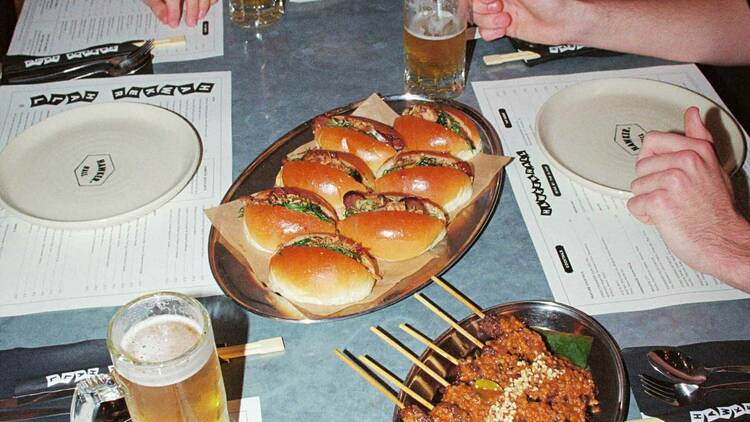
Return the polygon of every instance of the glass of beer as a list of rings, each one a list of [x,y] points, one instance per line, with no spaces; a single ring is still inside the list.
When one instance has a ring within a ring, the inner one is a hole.
[[[469,0],[404,0],[403,15],[403,28],[405,59],[405,88],[406,92],[433,98],[451,98],[459,95],[463,92],[465,81],[465,67],[466,45],[465,34],[469,9]]]
[[[138,298],[119,309],[110,322],[106,342],[115,367],[108,387],[116,389],[125,399],[130,416],[134,422],[189,422],[229,422],[224,386],[208,311],[196,300],[182,294],[167,292],[158,292]],[[103,402],[101,386],[93,389],[97,397],[81,397],[77,388],[71,415],[83,415],[70,420],[90,422],[85,414],[91,414],[84,404],[80,404],[81,411],[77,411],[75,402],[89,400],[95,404]]]
[[[247,28],[260,28],[269,26],[277,22],[283,17],[285,10],[285,0],[230,0],[229,4],[231,21],[239,26]]]

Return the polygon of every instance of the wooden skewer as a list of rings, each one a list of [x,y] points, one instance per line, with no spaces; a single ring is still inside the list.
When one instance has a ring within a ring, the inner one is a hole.
[[[458,360],[435,344],[429,339],[409,326],[408,324],[403,323],[398,326],[404,331],[428,347],[446,359],[454,365],[458,365]]]
[[[536,59],[541,57],[541,55],[532,51],[517,51],[517,52],[502,54],[495,54],[483,56],[483,60],[486,66],[496,65],[508,62],[522,60],[527,60]]]
[[[471,302],[458,291],[453,287],[448,284],[443,280],[436,276],[432,276],[431,279],[442,288],[457,300],[468,308],[474,313],[482,320],[485,316],[481,309]]]
[[[258,341],[240,345],[221,347],[217,348],[217,352],[221,360],[227,361],[235,358],[248,356],[282,352],[285,350],[283,340],[281,337],[275,337]]]
[[[361,354],[358,359],[363,362],[369,367],[384,377],[389,381],[397,386],[407,394],[429,410],[431,410],[435,407],[431,403],[422,397],[417,393],[408,387],[395,377],[388,371],[376,362]]]
[[[402,410],[405,406],[393,393],[382,385],[382,383],[377,380],[365,371],[339,350],[337,348],[335,351],[337,357],[344,362],[369,383],[384,395],[397,406]]]
[[[465,337],[480,348],[480,349],[484,347],[484,343],[472,335],[462,327],[455,321],[449,316],[439,309],[425,298],[420,292],[414,295],[416,299],[438,316],[445,321]]]
[[[382,330],[378,327],[371,327],[370,330],[408,359],[417,366],[437,381],[443,386],[446,387],[450,384],[441,376],[422,362],[412,353],[397,343]]]
[[[175,46],[184,46],[186,43],[186,37],[183,35],[179,36],[175,36],[166,38],[156,39],[153,40],[153,44],[154,48],[162,47]],[[133,44],[139,46],[143,45],[144,42],[139,42]]]

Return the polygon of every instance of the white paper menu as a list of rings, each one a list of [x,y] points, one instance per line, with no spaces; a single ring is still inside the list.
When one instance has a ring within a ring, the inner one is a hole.
[[[0,316],[6,316],[65,309],[120,305],[142,293],[157,290],[174,290],[197,296],[221,294],[208,267],[207,244],[210,225],[202,210],[217,205],[231,183],[232,150],[231,127],[231,74],[227,72],[196,73],[133,76],[61,82],[35,85],[0,86],[0,148],[25,129],[48,116],[76,107],[105,102],[122,101],[149,103],[175,111],[191,122],[199,134],[203,145],[202,161],[192,181],[173,199],[152,213],[120,225],[92,230],[60,230],[29,224],[0,208]]]
[[[515,158],[506,168],[508,178],[553,294],[556,301],[571,305],[590,314],[597,314],[643,310],[678,304],[745,298],[749,295],[723,284],[716,279],[691,270],[670,253],[655,228],[642,224],[629,214],[624,200],[604,195],[577,184],[555,169],[538,147],[535,132],[535,120],[538,109],[558,90],[583,81],[619,77],[634,77],[658,80],[682,86],[724,105],[707,80],[694,65],[676,65],[624,70],[524,78],[512,80],[477,82],[472,83],[483,114],[489,119],[500,136],[505,154]],[[745,175],[750,174],[750,165],[746,159],[743,167]]]
[[[8,51],[8,55],[24,55],[41,56],[68,52],[106,43],[145,39],[160,39],[185,35],[186,43],[181,46],[165,46],[154,49],[154,62],[167,62],[200,59],[223,55],[223,8],[221,3],[214,5],[203,19],[194,27],[187,27],[183,21],[176,29],[161,23],[141,0],[25,0]]]
[[[256,396],[254,397],[248,397],[237,400],[228,401],[228,409],[231,422],[262,422],[260,398]]]

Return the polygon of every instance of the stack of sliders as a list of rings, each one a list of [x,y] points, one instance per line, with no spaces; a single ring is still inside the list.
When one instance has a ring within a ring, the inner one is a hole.
[[[425,103],[408,107],[394,123],[395,129],[373,120],[345,115],[325,115],[314,119],[313,126],[315,148],[287,155],[276,177],[276,187],[244,197],[244,218],[248,243],[260,250],[273,253],[270,259],[268,287],[287,298],[303,304],[342,305],[359,301],[368,296],[381,276],[377,261],[402,261],[416,257],[428,251],[445,237],[449,221],[448,213],[459,210],[472,196],[473,166],[467,161],[481,151],[481,141],[476,126],[463,112],[435,103]]]

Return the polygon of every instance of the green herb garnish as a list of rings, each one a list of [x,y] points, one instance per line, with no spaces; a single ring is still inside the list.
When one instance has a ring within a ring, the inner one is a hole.
[[[305,238],[291,244],[291,246],[300,246],[319,247],[331,250],[337,252],[346,256],[359,262],[358,256],[352,251],[342,246],[326,244],[322,242],[316,240],[312,238]]]
[[[419,161],[414,165],[418,166],[439,167],[440,165],[439,161],[436,159],[437,158],[424,156],[419,159]]]
[[[439,124],[447,128],[449,125],[449,118],[448,114],[442,111],[438,113],[438,117],[436,121]]]
[[[587,368],[587,362],[593,341],[593,337],[584,335],[579,335],[559,332],[550,330],[535,328],[544,338],[549,349],[554,355],[565,358],[578,367]]]
[[[353,124],[352,123],[345,119],[329,119],[327,123],[326,121],[326,126],[329,127],[349,128],[353,126]]]
[[[454,121],[450,124],[449,129],[453,132],[460,135],[462,129],[460,123]]]
[[[284,203],[283,205],[284,207],[293,211],[301,212],[312,215],[322,221],[329,223],[333,221],[329,216],[325,214],[319,205],[311,203]]]

